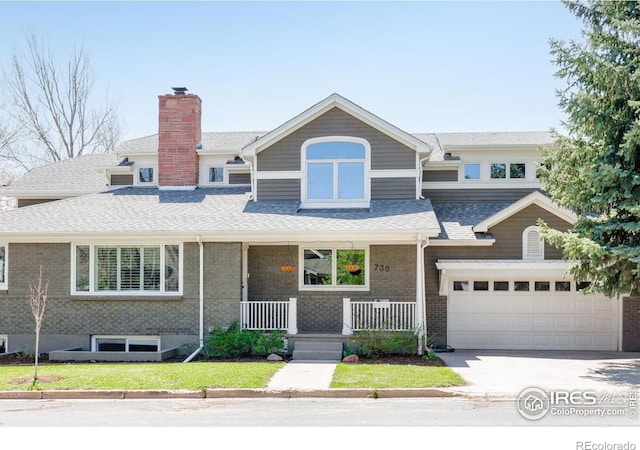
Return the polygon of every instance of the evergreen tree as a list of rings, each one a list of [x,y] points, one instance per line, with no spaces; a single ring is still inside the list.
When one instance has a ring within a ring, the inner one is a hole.
[[[559,105],[567,115],[567,136],[558,136],[554,148],[546,151],[540,175],[546,191],[558,205],[573,210],[579,216],[576,225],[566,233],[551,230],[542,223],[544,237],[551,243],[563,248],[565,259],[577,261],[572,273],[577,280],[593,282],[589,290],[610,296],[640,292],[640,4],[636,1],[610,1],[597,0],[588,2],[564,1],[566,7],[583,22],[583,42],[551,40],[551,53],[558,69],[556,76],[566,81],[566,88],[558,92]]]

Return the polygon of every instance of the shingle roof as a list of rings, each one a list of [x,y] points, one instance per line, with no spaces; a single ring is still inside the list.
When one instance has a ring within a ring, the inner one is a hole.
[[[473,231],[472,227],[487,218],[495,214],[510,205],[510,203],[464,203],[442,204],[432,204],[441,229],[441,234],[435,239],[439,240],[452,239],[460,240],[465,239],[476,240],[485,237],[476,235]]]
[[[202,149],[206,151],[225,153],[238,153],[240,149],[254,140],[258,137],[268,133],[264,131],[240,131],[236,132],[206,132],[202,133]],[[146,153],[153,154],[157,153],[158,145],[158,134],[130,140],[121,143],[116,149],[116,153],[121,154],[125,154],[133,152],[138,153]]]
[[[79,195],[103,191],[109,182],[103,169],[110,167],[117,167],[122,159],[117,157],[113,152],[105,154],[88,154],[35,168],[13,182],[11,186],[1,188],[0,192],[4,195],[11,196],[23,192],[28,192],[34,195],[40,193],[44,195],[54,192],[58,195]]]
[[[150,235],[157,233],[182,235],[189,234],[225,233],[236,234],[239,240],[247,233],[258,235],[273,233],[335,233],[337,237],[342,233],[369,233],[437,232],[439,228],[431,203],[427,200],[372,201],[369,210],[299,210],[299,202],[250,202],[248,190],[239,188],[213,189],[198,189],[190,191],[175,191],[129,187],[116,190],[42,204],[1,213],[0,218],[0,235],[11,235],[25,237],[31,235],[99,234],[116,233]]]
[[[440,161],[444,160],[444,155],[448,148],[460,146],[483,146],[488,147],[495,146],[546,145],[550,145],[554,143],[554,138],[552,133],[548,131],[525,131],[523,132],[480,132],[458,133],[414,133],[415,136],[431,145],[434,149],[432,154],[431,161]]]

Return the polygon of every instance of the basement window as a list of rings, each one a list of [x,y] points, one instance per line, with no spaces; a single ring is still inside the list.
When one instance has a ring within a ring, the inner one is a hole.
[[[156,336],[92,336],[92,352],[156,352],[160,351],[160,338]]]

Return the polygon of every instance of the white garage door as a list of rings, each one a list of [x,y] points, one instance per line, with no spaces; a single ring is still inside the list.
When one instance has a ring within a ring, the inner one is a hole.
[[[447,316],[447,334],[448,344],[458,349],[539,349],[562,350],[616,350],[618,345],[618,332],[619,302],[615,299],[609,299],[601,295],[583,295],[576,291],[576,283],[565,281],[532,281],[504,280],[476,281],[455,279],[450,281]]]

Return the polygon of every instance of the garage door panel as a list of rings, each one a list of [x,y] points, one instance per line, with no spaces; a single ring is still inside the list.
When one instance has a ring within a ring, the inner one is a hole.
[[[455,348],[483,349],[613,350],[617,348],[618,319],[617,314],[618,307],[616,301],[599,295],[584,295],[574,292],[450,292],[448,302],[448,343]]]

